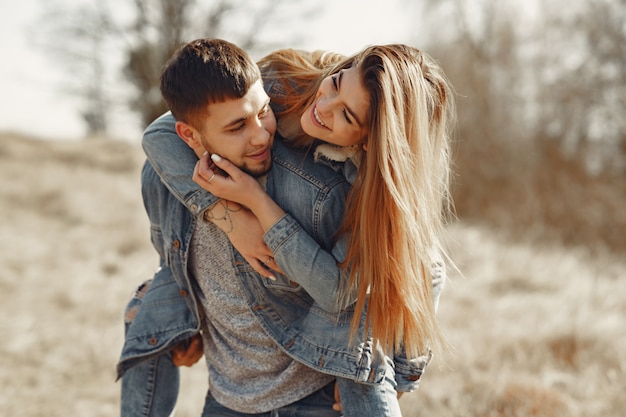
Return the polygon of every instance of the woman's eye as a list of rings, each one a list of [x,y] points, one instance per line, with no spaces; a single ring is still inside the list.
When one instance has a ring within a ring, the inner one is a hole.
[[[332,76],[331,75],[331,80],[333,84],[334,89],[337,90],[338,90],[337,77],[336,75]]]
[[[348,113],[346,109],[343,109],[342,111],[345,118],[348,124],[352,124],[352,122],[348,115]]]

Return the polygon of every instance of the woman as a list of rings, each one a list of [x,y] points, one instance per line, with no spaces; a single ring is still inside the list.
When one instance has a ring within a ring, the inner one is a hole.
[[[423,357],[432,348],[438,351],[443,344],[435,316],[436,302],[442,282],[435,282],[437,290],[433,291],[433,265],[441,269],[443,214],[448,210],[449,144],[454,107],[452,93],[442,71],[428,56],[413,48],[403,45],[372,46],[350,58],[326,54],[306,54],[291,50],[277,51],[259,62],[279,123],[279,132],[295,146],[314,146],[320,161],[342,171],[353,184],[342,228],[337,235],[337,248],[331,253],[317,249],[309,259],[316,259],[315,263],[300,264],[291,260],[289,256],[305,237],[300,232],[290,241],[273,248],[272,259],[264,249],[246,258],[253,266],[262,263],[289,276],[319,273],[317,267],[335,275],[340,307],[344,307],[356,300],[355,310],[366,312],[368,329],[390,358],[400,352],[411,358]],[[193,178],[214,195],[243,204],[258,218],[264,231],[293,221],[265,193],[255,180],[247,176],[226,161],[214,157],[215,164],[231,176],[220,177],[205,159]],[[160,144],[143,142],[146,152],[159,152],[164,149]],[[353,314],[352,329],[353,336],[361,326],[360,314]],[[232,202],[215,209],[227,211],[213,215],[215,220],[224,219]],[[185,145],[174,137],[166,149]],[[344,147],[330,149],[313,138]],[[231,235],[235,247],[240,248]]]
[[[292,50],[278,51],[259,61],[282,135],[293,140],[293,146],[315,146],[313,138],[346,148],[329,149],[323,146],[315,148],[320,158],[350,159],[342,164],[353,185],[342,230],[349,238],[346,257],[337,268],[338,275],[345,271],[346,280],[341,291],[344,301],[349,294],[357,293],[357,311],[367,308],[367,316],[374,338],[381,342],[387,353],[403,348],[412,356],[423,354],[430,347],[440,346],[442,340],[436,323],[430,272],[434,254],[441,251],[444,220],[442,213],[448,211],[449,145],[449,127],[453,119],[452,95],[442,72],[430,57],[406,45],[372,46],[353,57],[329,65],[329,56],[322,55],[320,59]],[[227,162],[217,160],[218,167],[227,171],[230,177],[212,177],[214,172],[206,162],[193,179],[217,196],[243,204],[256,215],[265,231],[275,225],[285,214],[263,191],[257,182]],[[289,264],[288,251],[283,258],[276,254],[277,264],[292,274],[302,272]],[[358,325],[356,314],[353,329]]]

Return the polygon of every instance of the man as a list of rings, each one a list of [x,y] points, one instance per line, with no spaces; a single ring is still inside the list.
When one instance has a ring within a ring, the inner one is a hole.
[[[204,416],[214,413],[261,413],[288,409],[296,415],[339,415],[332,410],[334,378],[302,363],[284,352],[268,334],[250,308],[255,288],[241,289],[241,283],[251,279],[262,280],[233,248],[226,234],[203,216],[194,216],[165,188],[151,165],[146,163],[142,175],[143,194],[152,229],[152,241],[161,258],[161,269],[147,289],[138,292],[142,300],[141,309],[131,309],[126,342],[118,370],[123,377],[122,414],[133,415],[167,410],[132,410],[136,398],[146,398],[145,383],[135,377],[144,378],[141,367],[149,366],[148,373],[157,380],[160,365],[171,370],[161,354],[202,330],[211,388],[205,406]],[[284,176],[294,176],[292,165],[284,163],[290,161],[300,164],[308,156],[287,151],[281,143],[274,144],[276,123],[256,65],[245,52],[230,43],[218,40],[199,40],[187,44],[170,61],[162,76],[162,92],[176,120],[176,132],[200,158],[205,151],[218,153],[252,175],[266,179],[269,191],[284,182]],[[323,184],[330,184],[330,192],[324,194],[334,208],[321,221],[327,225],[325,246],[330,249],[333,235],[343,212],[343,203],[348,185],[340,175],[308,161],[307,175],[317,175]],[[303,182],[303,199],[319,199],[321,194]],[[161,405],[150,404],[154,409],[173,403],[172,398],[160,397]],[[145,329],[146,322],[159,323],[159,330]],[[224,204],[221,217],[230,215],[232,207]],[[173,300],[171,305],[153,302],[162,299]],[[272,150],[277,154],[272,171]],[[297,198],[295,204],[302,204],[303,200]],[[181,325],[192,322],[192,327]]]
[[[280,141],[274,142],[275,121],[256,66],[238,47],[220,40],[198,40],[184,46],[167,66],[162,76],[162,92],[176,119],[166,115],[152,124],[144,134],[162,138],[163,144],[173,137],[177,146],[181,138],[188,146],[170,148],[144,167],[142,178],[144,200],[151,224],[152,241],[161,258],[161,268],[149,286],[141,288],[135,302],[141,301],[141,309],[130,303],[126,341],[117,372],[123,376],[122,415],[137,415],[138,408],[144,415],[154,415],[155,399],[172,406],[176,393],[158,394],[162,374],[177,373],[167,352],[193,352],[194,341],[187,350],[179,345],[202,331],[211,387],[203,415],[242,415],[252,413],[267,415],[338,415],[331,410],[334,375],[353,416],[383,415],[371,406],[390,392],[414,390],[429,359],[410,360],[401,357],[385,358],[371,339],[360,333],[355,344],[349,344],[351,311],[337,311],[336,293],[323,284],[327,275],[291,276],[259,274],[228,241],[230,219],[247,211],[225,202],[208,209],[217,199],[200,191],[190,180],[191,169],[179,152],[190,152],[196,159],[206,151],[220,155],[259,179],[270,195],[287,213],[264,237],[274,251],[295,235],[303,237],[291,241],[319,245],[322,251],[332,252],[343,215],[349,186],[344,177],[324,165],[317,165],[309,153],[286,148]],[[271,268],[277,268],[270,256],[263,262]]]

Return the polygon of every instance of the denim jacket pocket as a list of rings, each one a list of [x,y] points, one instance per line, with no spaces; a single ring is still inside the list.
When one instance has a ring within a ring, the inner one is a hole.
[[[263,283],[265,287],[271,290],[276,290],[292,292],[297,292],[304,291],[301,285],[285,276],[286,275],[278,274],[275,274],[276,280],[267,279],[263,279]]]

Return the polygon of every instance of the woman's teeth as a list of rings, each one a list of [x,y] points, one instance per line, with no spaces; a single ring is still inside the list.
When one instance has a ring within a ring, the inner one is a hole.
[[[315,107],[314,110],[314,116],[317,122],[323,126],[326,127],[326,125],[321,119],[317,111],[317,107]]]

